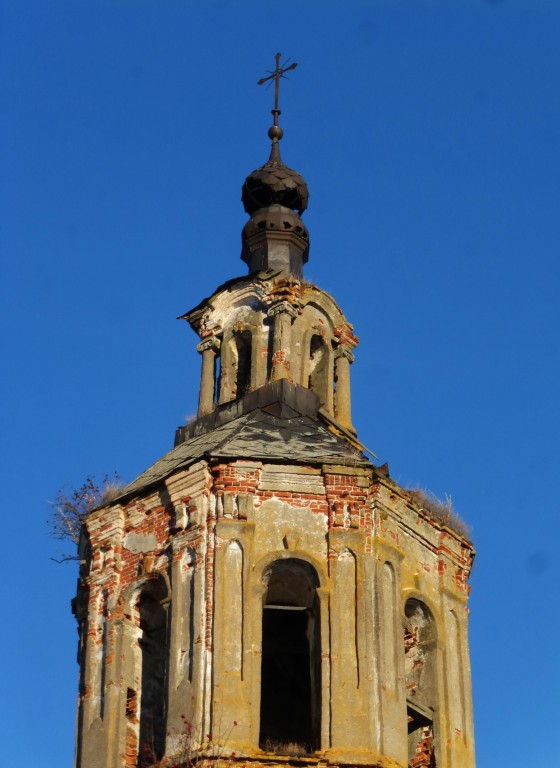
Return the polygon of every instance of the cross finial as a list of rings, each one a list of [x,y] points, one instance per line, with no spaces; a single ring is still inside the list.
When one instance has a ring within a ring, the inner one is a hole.
[[[258,81],[258,85],[262,85],[267,82],[274,80],[275,84],[275,97],[274,108],[272,111],[274,118],[274,126],[278,128],[278,117],[281,112],[278,107],[279,97],[279,82],[286,72],[294,69],[298,66],[295,62],[287,66],[286,64],[282,65],[280,64],[281,54],[277,53],[275,57],[276,63],[276,67],[274,71],[270,72],[268,76],[262,78]],[[280,136],[276,138],[282,138]]]

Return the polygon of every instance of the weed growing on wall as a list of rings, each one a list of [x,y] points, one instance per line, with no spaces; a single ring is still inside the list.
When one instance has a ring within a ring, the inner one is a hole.
[[[226,768],[236,756],[236,753],[227,751],[226,746],[233,730],[237,725],[237,720],[233,722],[225,734],[216,738],[212,733],[207,733],[201,742],[196,738],[192,724],[185,715],[181,715],[182,727],[178,733],[167,732],[168,746],[168,751],[171,755],[158,761],[154,758],[153,744],[149,743],[143,745],[139,759],[139,768],[194,768],[204,762],[210,765],[219,761],[222,767]]]
[[[65,562],[79,559],[77,550],[82,526],[88,514],[94,509],[109,503],[118,496],[124,485],[118,474],[103,476],[99,481],[92,475],[88,475],[80,488],[72,489],[63,486],[57,493],[54,500],[47,502],[50,509],[50,516],[47,522],[51,537],[66,544],[70,542],[73,546],[71,553],[61,553],[58,558],[52,558],[57,562]]]
[[[433,519],[449,528],[464,538],[469,539],[470,534],[470,530],[468,526],[459,516],[454,508],[451,497],[446,495],[445,501],[440,500],[432,492],[419,488],[406,490],[410,499],[420,510],[424,512]]]

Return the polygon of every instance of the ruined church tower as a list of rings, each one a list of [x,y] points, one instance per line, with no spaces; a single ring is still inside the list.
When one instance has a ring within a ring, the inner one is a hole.
[[[277,766],[281,765],[474,768],[473,718],[467,628],[468,578],[474,553],[471,543],[418,494],[405,491],[365,456],[351,417],[350,370],[358,340],[334,298],[302,277],[309,254],[309,235],[301,217],[309,202],[306,181],[282,162],[276,99],[269,160],[245,179],[241,196],[248,219],[242,232],[242,255],[249,274],[226,282],[183,317],[196,333],[202,362],[197,420],[176,430],[175,447],[124,489],[118,499],[90,513],[82,534],[80,581],[75,610],[80,632],[80,677],[76,768],[147,768],[151,766]],[[277,57],[276,94],[282,71]]]

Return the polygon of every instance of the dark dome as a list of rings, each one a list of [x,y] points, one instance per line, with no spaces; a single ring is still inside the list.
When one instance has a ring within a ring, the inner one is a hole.
[[[278,204],[301,213],[307,208],[309,194],[305,180],[295,171],[287,167],[282,161],[279,155],[278,146],[274,141],[270,159],[266,164],[251,173],[246,179],[242,188],[242,201],[246,212],[251,215],[260,209],[274,204]]]

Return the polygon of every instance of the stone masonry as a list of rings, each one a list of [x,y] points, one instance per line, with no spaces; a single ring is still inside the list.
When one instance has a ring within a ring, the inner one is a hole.
[[[75,610],[80,632],[80,678],[76,764],[77,768],[147,768],[151,766],[271,766],[282,765],[474,768],[473,718],[467,628],[468,579],[474,555],[470,541],[442,521],[365,456],[351,419],[350,368],[358,338],[332,297],[303,279],[302,268],[309,255],[309,236],[299,217],[308,202],[305,181],[281,162],[276,132],[270,160],[246,179],[243,195],[250,220],[244,230],[242,256],[251,274],[228,282],[184,316],[198,336],[202,365],[198,418],[177,431],[174,448],[122,491],[117,500],[89,514],[80,543],[81,567]]]

